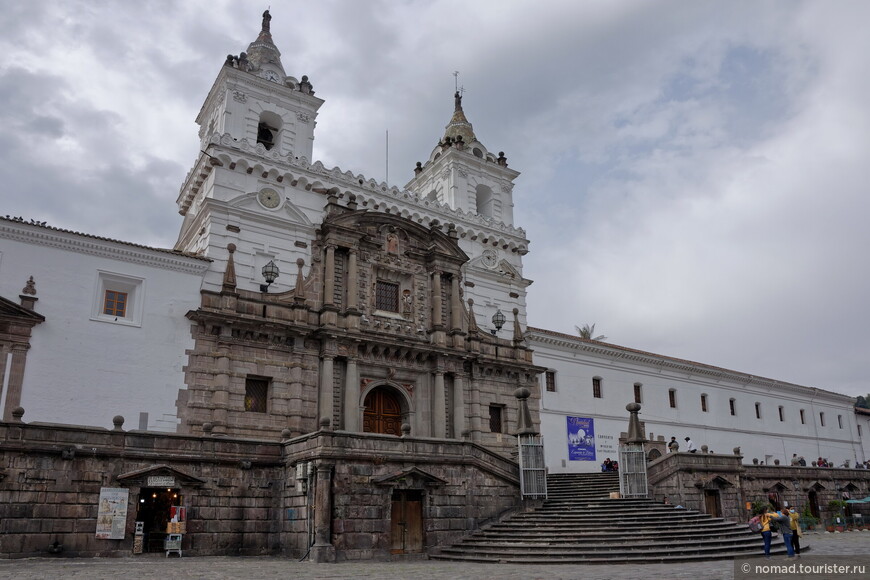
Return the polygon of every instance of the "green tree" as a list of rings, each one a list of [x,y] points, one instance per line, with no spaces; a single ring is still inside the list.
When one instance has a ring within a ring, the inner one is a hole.
[[[865,408],[870,408],[870,393],[867,397],[863,396],[858,396],[855,405],[856,407]]]
[[[577,332],[581,338],[588,339],[596,341],[603,341],[607,339],[605,335],[594,336],[595,330],[595,323],[590,325],[585,323],[582,327],[578,326],[574,326]]]

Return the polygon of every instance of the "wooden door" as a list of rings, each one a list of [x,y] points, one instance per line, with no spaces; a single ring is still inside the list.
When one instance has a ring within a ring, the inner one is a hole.
[[[810,507],[810,511],[814,518],[820,518],[820,512],[818,500],[818,496],[816,491],[810,491],[808,495],[808,502]]]
[[[705,490],[705,505],[707,514],[713,517],[720,517],[720,495],[718,490]]]
[[[419,553],[423,551],[422,492],[415,490],[394,490],[392,497],[391,524],[391,553],[398,554]]]
[[[364,403],[365,408],[364,417],[363,431],[401,436],[402,413],[398,395],[386,389],[377,388],[370,392],[366,397]]]

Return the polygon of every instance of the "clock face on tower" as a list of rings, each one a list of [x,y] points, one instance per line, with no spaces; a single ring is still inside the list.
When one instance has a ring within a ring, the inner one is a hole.
[[[279,75],[275,71],[266,69],[268,70],[261,71],[260,76],[265,79],[274,82],[279,82]]]
[[[273,209],[279,206],[280,200],[280,196],[275,192],[271,190],[266,189],[259,192],[258,197],[259,202],[265,207],[269,209]]]
[[[483,252],[481,261],[486,268],[493,269],[498,265],[498,257],[496,252],[492,250],[488,249]]]

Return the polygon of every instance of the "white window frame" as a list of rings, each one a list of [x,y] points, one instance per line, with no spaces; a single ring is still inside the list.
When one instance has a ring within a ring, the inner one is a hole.
[[[128,326],[141,327],[144,309],[145,279],[113,272],[98,270],[91,315],[90,320]],[[106,291],[114,291],[126,293],[127,297],[125,317],[104,314],[104,304]]]

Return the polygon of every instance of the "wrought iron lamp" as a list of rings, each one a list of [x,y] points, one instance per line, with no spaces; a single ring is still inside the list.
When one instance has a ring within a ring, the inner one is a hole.
[[[496,335],[498,331],[500,331],[506,321],[506,318],[499,308],[496,312],[491,319],[495,329],[491,331],[493,335]]]
[[[261,284],[260,287],[261,292],[268,293],[268,288],[280,274],[278,267],[275,264],[271,259],[262,269],[262,275],[266,282],[266,284]]]

